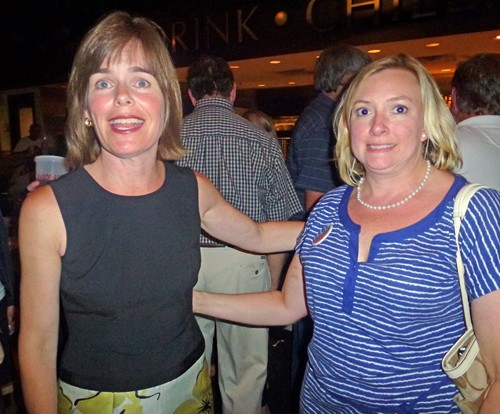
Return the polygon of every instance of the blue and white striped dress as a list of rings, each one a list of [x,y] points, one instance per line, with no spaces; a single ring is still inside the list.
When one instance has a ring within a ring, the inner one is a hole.
[[[466,181],[458,175],[446,197],[427,217],[409,227],[374,237],[367,262],[358,262],[358,239],[360,227],[351,220],[346,209],[353,187],[342,186],[326,194],[311,214],[297,249],[304,268],[307,302],[314,324],[314,334],[308,350],[309,362],[301,397],[301,412],[306,413],[384,413],[388,412],[459,413],[452,401],[457,389],[441,370],[441,359],[465,329],[455,260],[456,254],[452,215],[454,198]],[[467,273],[466,277],[469,296],[473,299],[500,288],[500,192],[484,188],[478,192],[471,201],[460,231],[460,244]]]

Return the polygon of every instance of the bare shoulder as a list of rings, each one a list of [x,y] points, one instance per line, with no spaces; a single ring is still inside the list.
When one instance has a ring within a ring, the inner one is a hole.
[[[58,212],[59,208],[53,192],[49,185],[38,188],[31,193],[29,195],[23,202],[21,213],[24,219],[35,219],[38,215],[42,218],[54,211]]]
[[[35,190],[24,200],[21,211],[19,227],[20,239],[21,243],[28,241],[35,244],[38,241],[43,244],[55,246],[62,256],[65,246],[65,228],[62,216],[55,196],[50,186],[43,186]]]

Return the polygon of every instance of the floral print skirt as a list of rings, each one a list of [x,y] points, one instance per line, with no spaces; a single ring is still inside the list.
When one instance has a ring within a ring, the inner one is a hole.
[[[70,385],[59,380],[58,407],[58,414],[201,414],[213,414],[213,396],[211,382],[207,363],[203,355],[195,364],[179,377],[167,383],[143,390],[124,392],[102,392],[84,389]]]

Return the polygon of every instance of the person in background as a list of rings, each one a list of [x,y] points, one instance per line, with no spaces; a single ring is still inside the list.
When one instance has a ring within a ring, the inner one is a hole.
[[[451,86],[452,102],[450,108],[458,127],[458,145],[463,157],[463,164],[460,173],[471,182],[477,182],[500,190],[500,53],[483,53],[474,56],[458,64],[452,79]]]
[[[226,201],[258,222],[273,220],[286,220],[300,210],[300,205],[286,168],[278,142],[272,136],[253,125],[235,113],[233,105],[236,97],[236,87],[232,71],[223,59],[213,56],[202,56],[189,67],[187,76],[188,94],[194,106],[193,112],[185,117],[182,128],[182,141],[187,151],[186,156],[177,161],[177,165],[189,167],[207,176],[214,184]],[[217,342],[218,376],[223,413],[260,413],[263,390],[266,382],[268,355],[268,328],[247,327],[206,318],[196,318],[205,337],[206,359],[211,362],[214,334]],[[265,256],[236,249],[232,243],[223,243],[219,238],[202,234],[200,239],[202,264],[196,289],[230,293],[259,292],[277,288],[277,277],[272,286],[269,267],[281,267],[282,263],[274,265],[273,261],[284,261],[284,255],[269,255],[269,266]]]
[[[273,138],[278,139],[277,133],[272,118],[262,111],[254,109],[246,110],[241,116],[246,119],[254,125],[271,135]],[[268,264],[270,268],[271,282],[271,290],[280,288],[281,278],[287,255],[286,253],[279,253],[274,255],[268,256]]]
[[[261,129],[267,132],[272,136],[278,140],[277,132],[273,120],[270,116],[263,112],[255,109],[251,109],[244,112],[242,116],[249,121]]]
[[[269,334],[268,377],[263,396],[263,405],[268,408],[267,404],[268,396],[273,393],[283,399],[282,405],[286,407],[290,404],[289,396],[291,391],[287,382],[282,380],[280,369],[280,362],[286,354],[282,352],[281,348],[284,348],[287,335],[280,329],[290,330],[291,326],[285,327],[276,327],[277,331],[273,332],[270,329]],[[268,264],[270,268],[271,280],[271,290],[281,288],[287,265],[291,257],[290,253],[280,253],[273,255],[268,255]],[[277,132],[272,118],[262,111],[255,109],[248,109],[241,116],[246,119],[278,140]],[[280,378],[279,381],[272,381],[276,377]],[[274,352],[275,359],[271,360]],[[270,371],[275,370],[275,374]],[[261,414],[265,412],[263,408]]]
[[[327,48],[321,54],[315,65],[314,78],[314,87],[318,95],[302,112],[292,132],[290,147],[287,160],[287,165],[296,190],[307,212],[310,210],[323,194],[341,184],[333,158],[336,140],[332,126],[332,121],[337,103],[349,83],[358,72],[372,60],[368,54],[353,46],[340,44]]]
[[[15,201],[17,211],[20,207],[20,204],[26,193],[26,186],[35,179],[35,164],[34,157],[42,154],[42,148],[44,145],[44,140],[42,134],[42,129],[41,125],[37,123],[30,124],[29,135],[21,138],[17,143],[14,149],[14,154],[21,156],[24,160],[23,164],[16,167],[13,171],[9,181],[9,193]]]
[[[203,338],[192,312],[192,291],[197,279],[200,265],[199,235],[202,228],[216,238],[250,251],[272,252],[292,249],[301,228],[300,223],[256,223],[225,201],[206,177],[164,160],[175,160],[184,155],[180,137],[182,108],[179,86],[162,29],[150,20],[118,11],[105,17],[85,35],[75,57],[68,85],[67,160],[72,172],[33,191],[22,206],[19,230],[22,275],[21,280],[21,319],[19,343],[21,378],[27,411],[32,414],[88,412],[94,414],[129,413],[213,413],[212,389],[204,354]],[[58,358],[58,330],[63,320],[67,333]]]
[[[337,103],[352,79],[359,71],[371,61],[370,56],[356,47],[349,45],[340,44],[329,47],[322,52],[315,65],[314,80],[314,87],[317,93],[316,97],[302,112],[292,132],[291,141],[287,159],[287,164],[296,190],[306,212],[310,212],[318,200],[327,192],[341,184],[336,165],[333,157],[336,140],[332,125],[332,121]],[[303,376],[307,360],[307,346],[312,334],[312,322],[308,316],[295,324],[293,328],[293,336],[291,377],[294,399],[293,405],[297,406]]]
[[[380,59],[367,66],[358,74],[341,100],[336,117],[337,135],[336,157],[341,178],[348,183],[325,194],[309,216],[281,291],[249,295],[223,295],[195,292],[193,302],[194,312],[249,324],[286,324],[303,316],[309,311],[314,321],[314,333],[308,349],[309,359],[301,395],[301,413],[460,413],[452,400],[458,389],[441,368],[441,359],[465,330],[456,263],[456,248],[453,220],[454,199],[467,180],[452,172],[460,167],[461,160],[455,139],[455,123],[432,77],[417,60],[405,54]],[[467,273],[466,284],[470,299],[475,332],[491,382],[489,393],[483,404],[481,413],[497,413],[500,406],[500,235],[500,191],[486,188],[478,191],[471,200],[461,225],[459,242]]]
[[[43,142],[42,129],[41,125],[34,123],[30,125],[29,131],[29,135],[21,138],[17,143],[14,149],[14,153],[33,154],[37,155],[41,154]]]
[[[0,212],[0,340],[4,355],[3,360],[0,365],[0,385],[4,385],[13,381],[13,361],[10,336],[15,333],[17,325],[17,296],[14,267],[9,246],[9,235],[7,226],[1,211]],[[4,413],[5,408],[2,394],[0,391],[0,413]]]

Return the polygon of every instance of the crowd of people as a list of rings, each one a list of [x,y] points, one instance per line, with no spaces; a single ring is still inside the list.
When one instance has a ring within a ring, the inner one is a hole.
[[[448,109],[432,76],[417,59],[404,54],[374,60],[354,46],[338,45],[326,49],[317,61],[315,75],[316,98],[304,109],[293,132],[288,159],[284,160],[271,117],[253,107],[240,117],[233,109],[237,94],[235,78],[226,61],[216,56],[202,55],[188,68],[187,93],[194,110],[183,115],[180,87],[161,27],[148,19],[117,10],[102,18],[84,37],[73,60],[67,91],[66,158],[71,172],[44,186],[30,185],[20,213],[19,238],[21,264],[19,365],[24,403],[28,414],[67,413],[191,413],[258,414],[270,411],[265,399],[268,365],[268,327],[293,325],[294,336],[291,368],[290,413],[459,413],[453,399],[458,390],[441,368],[441,359],[465,330],[455,257],[453,210],[455,196],[469,180],[487,185],[474,195],[462,223],[459,238],[475,330],[491,384],[481,412],[500,412],[500,239],[500,174],[497,161],[500,149],[500,54],[480,54],[460,63],[452,80],[452,105]],[[17,328],[17,295],[4,229],[0,227],[0,338],[7,355],[1,367],[13,372],[8,338]],[[212,382],[217,380],[222,406],[215,407]]]

